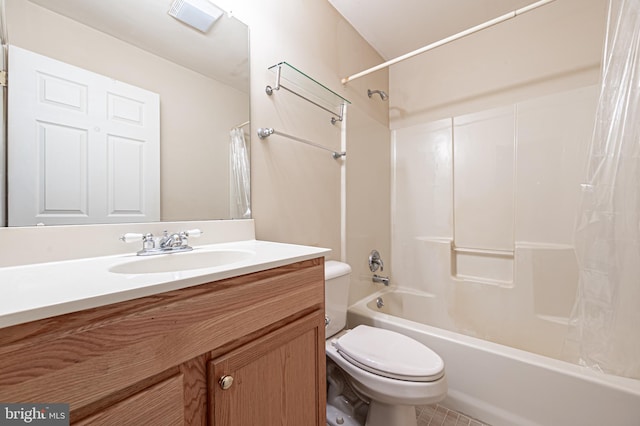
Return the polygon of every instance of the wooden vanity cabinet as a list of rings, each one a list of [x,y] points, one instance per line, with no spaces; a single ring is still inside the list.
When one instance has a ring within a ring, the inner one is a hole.
[[[70,403],[71,424],[112,425],[213,425],[218,426],[325,425],[324,272],[323,257],[251,274],[0,329],[0,402],[53,402]]]

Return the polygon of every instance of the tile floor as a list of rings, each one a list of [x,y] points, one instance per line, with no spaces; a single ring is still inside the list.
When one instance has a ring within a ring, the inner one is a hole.
[[[418,422],[418,426],[490,426],[455,411],[446,408],[437,404],[435,405],[431,405],[416,407],[416,413]]]

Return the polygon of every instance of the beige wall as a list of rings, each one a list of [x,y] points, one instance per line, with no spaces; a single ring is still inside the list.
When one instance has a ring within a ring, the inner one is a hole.
[[[161,113],[161,218],[166,221],[229,218],[229,170],[228,151],[230,126],[246,121],[248,116],[248,94],[180,66],[24,0],[6,0],[9,43],[53,58],[160,94]]]
[[[388,90],[388,76],[384,71],[345,86],[340,83],[341,78],[383,61],[326,0],[254,0],[245,2],[228,1],[237,17],[251,26],[252,133],[260,127],[268,127],[336,149],[341,147],[341,124],[330,125],[330,115],[284,91],[276,92],[270,97],[264,93],[265,85],[274,85],[274,74],[266,68],[285,60],[351,101],[345,123],[347,160],[336,161],[326,152],[274,135],[262,141],[252,136],[252,199],[257,238],[262,239],[327,247],[332,249],[331,259],[345,260],[354,267],[354,294],[370,292],[377,288],[371,282],[371,274],[364,274],[369,251],[374,248],[389,254],[389,160],[388,103],[367,97],[367,88]],[[347,205],[341,203],[343,193]],[[229,7],[220,1],[221,7]]]
[[[385,263],[383,271],[377,271],[380,275],[392,277],[390,244],[391,232],[389,193],[391,181],[389,152],[390,138],[389,130],[386,124],[377,121],[356,107],[350,109],[347,139],[362,141],[349,145],[350,155],[348,165],[346,198],[347,202],[347,250],[346,256],[353,270],[350,292],[350,304],[380,289],[381,285],[372,283],[372,274],[368,265],[368,257],[371,250],[377,249]],[[380,99],[376,97],[375,102],[381,103]]]
[[[521,100],[598,83],[604,36],[605,19],[608,2],[604,0],[562,0],[544,6],[521,16],[393,66],[390,73],[390,120],[392,129],[405,127],[415,124],[510,104]]]

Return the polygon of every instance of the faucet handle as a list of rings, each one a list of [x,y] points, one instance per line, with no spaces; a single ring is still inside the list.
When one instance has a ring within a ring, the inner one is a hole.
[[[379,253],[377,250],[372,250],[369,256],[369,263],[370,271],[375,273],[378,269],[379,267],[382,272],[384,269],[384,265]]]
[[[155,248],[155,240],[153,234],[149,233],[145,234],[137,233],[126,233],[119,238],[122,242],[128,243],[142,241],[143,245],[143,250]]]
[[[185,231],[185,234],[189,237],[199,237],[204,233],[199,229],[193,229]]]
[[[119,238],[122,242],[128,243],[135,242],[143,240],[144,234],[138,233],[126,233]]]

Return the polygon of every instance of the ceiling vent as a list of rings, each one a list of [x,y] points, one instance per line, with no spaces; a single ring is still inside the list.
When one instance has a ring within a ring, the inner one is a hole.
[[[217,20],[222,16],[224,12],[212,3],[206,0],[175,0],[172,4],[168,12],[169,15],[186,24],[204,33],[208,31],[214,23]]]

